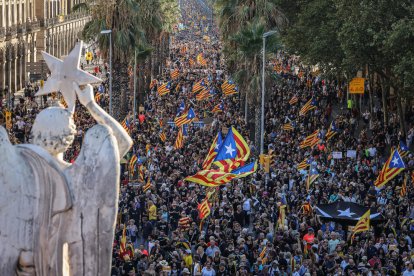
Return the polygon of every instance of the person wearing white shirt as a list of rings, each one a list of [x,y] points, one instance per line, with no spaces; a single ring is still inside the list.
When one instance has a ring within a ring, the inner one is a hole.
[[[205,267],[202,270],[201,275],[204,276],[215,276],[216,274],[215,270],[211,267],[211,263],[207,262]]]

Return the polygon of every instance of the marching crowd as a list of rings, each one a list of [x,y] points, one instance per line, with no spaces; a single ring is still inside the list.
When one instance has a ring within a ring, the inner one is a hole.
[[[406,118],[408,129],[406,137],[402,136],[395,111],[391,109],[389,124],[384,128],[380,89],[373,91],[374,107],[371,114],[367,103],[361,104],[362,109],[350,98],[347,102],[344,84],[312,76],[308,68],[302,68],[298,59],[282,54],[278,56],[280,80],[267,89],[265,121],[265,151],[273,151],[269,175],[262,168],[249,176],[212,189],[182,179],[199,171],[217,131],[226,132],[232,125],[238,130],[250,146],[252,158],[258,158],[258,152],[250,138],[238,94],[224,97],[220,85],[229,78],[225,73],[217,29],[209,23],[209,18],[198,15],[209,13],[203,1],[182,1],[182,21],[185,28],[178,32],[171,47],[169,64],[172,71],[179,68],[180,77],[172,79],[169,73],[159,77],[158,84],[171,81],[170,92],[160,97],[155,86],[147,93],[144,110],[129,127],[135,145],[125,160],[130,159],[133,154],[139,157],[136,167],[129,171],[128,164],[122,166],[121,192],[112,263],[112,276],[127,275],[296,275],[414,275],[414,213],[412,181],[409,176],[414,167],[414,157],[410,152],[404,158],[407,169],[379,191],[375,189],[374,182],[392,147],[396,147],[402,140],[410,149],[414,136],[413,113],[407,112]],[[340,201],[351,202],[377,209],[384,219],[371,230],[358,234],[352,242],[347,226],[317,217],[314,210],[316,205]],[[38,87],[28,84],[26,94],[12,109],[13,127],[9,132],[13,143],[28,142],[31,125],[38,111],[50,104],[45,100],[39,105],[33,96]],[[171,123],[177,115],[190,106],[194,109],[198,122],[187,125],[183,148],[175,150],[174,143],[178,130]],[[64,157],[70,163],[76,156],[80,149],[84,132],[95,123],[85,110],[77,109],[76,114],[77,135],[73,146]],[[193,84],[204,78],[213,90],[213,96],[198,102],[192,92]],[[307,170],[298,170],[297,165],[305,159],[311,159],[320,175],[307,190],[306,184]],[[208,194],[211,198],[211,214],[201,223],[197,206]],[[299,143],[318,128],[321,140],[313,147],[301,148]],[[332,152],[345,152],[350,149],[357,151],[354,158],[333,159]],[[312,96],[317,105],[304,116],[298,116],[301,109]],[[333,120],[339,132],[329,142],[325,136]],[[206,66],[197,64],[197,56],[200,52],[208,62]],[[280,218],[280,206],[286,206],[286,215],[282,222]],[[405,193],[400,192],[405,176],[409,179]],[[220,103],[224,105],[221,112],[212,112],[213,107]],[[292,67],[301,67],[302,75],[295,73]],[[107,105],[107,97],[102,97],[99,104]],[[124,231],[126,236],[125,248],[121,248]],[[160,132],[167,134],[164,142],[159,136]],[[283,129],[286,123],[291,123],[292,129]],[[105,81],[99,89],[105,91]]]

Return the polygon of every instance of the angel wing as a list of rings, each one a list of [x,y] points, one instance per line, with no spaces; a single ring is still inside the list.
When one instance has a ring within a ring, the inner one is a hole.
[[[2,275],[14,275],[20,250],[30,250],[32,245],[32,233],[34,209],[34,202],[37,196],[34,188],[30,183],[31,176],[30,169],[26,166],[24,161],[18,150],[10,143],[6,130],[0,126],[0,221],[0,249],[1,253],[0,264],[0,270]]]
[[[112,243],[114,236],[114,227],[116,219],[118,202],[120,171],[120,164],[119,153],[116,139],[109,128],[103,125],[97,124],[86,132],[84,142],[79,155],[73,165],[67,169],[65,173],[70,181],[71,190],[73,191],[74,207],[71,212],[71,217],[66,220],[71,224],[65,229],[70,229],[71,238],[75,243],[69,244],[69,250],[83,254],[82,261],[76,260],[70,260],[69,263],[74,263],[85,262],[83,267],[72,270],[73,275],[106,275],[110,273]],[[76,259],[80,256],[72,256]],[[99,266],[93,265],[99,262]]]

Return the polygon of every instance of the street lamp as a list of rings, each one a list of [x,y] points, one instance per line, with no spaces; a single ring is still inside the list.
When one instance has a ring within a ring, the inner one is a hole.
[[[109,112],[112,117],[113,116],[112,101],[112,30],[103,30],[99,33],[104,34],[109,34],[109,36],[110,50],[109,48],[110,54],[109,75],[109,97],[110,95]]]
[[[264,150],[264,113],[265,87],[265,44],[266,38],[272,35],[278,33],[275,31],[269,31],[263,34],[263,48],[262,50],[263,54],[262,73],[262,82],[261,101],[261,127],[260,146],[260,154],[263,154]]]

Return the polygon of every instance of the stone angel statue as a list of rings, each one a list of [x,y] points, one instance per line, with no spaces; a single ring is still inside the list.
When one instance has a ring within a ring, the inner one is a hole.
[[[58,107],[50,107],[43,110],[37,115],[31,131],[31,144],[12,145],[4,128],[0,126],[0,251],[0,275],[110,275],[113,239],[118,205],[120,170],[120,158],[124,156],[133,144],[128,134],[119,123],[105,112],[94,100],[92,86],[88,84],[79,86],[79,62],[75,62],[77,73],[76,77],[72,78],[69,71],[65,73],[52,71],[52,77],[58,75],[64,79],[56,87],[65,86],[63,96],[70,94],[70,102],[74,103],[74,96],[89,112],[98,123],[86,132],[81,150],[73,165],[64,161],[62,156],[74,140],[76,129],[73,118],[74,105],[68,108]],[[76,51],[76,55],[81,56],[79,43],[64,62]]]

